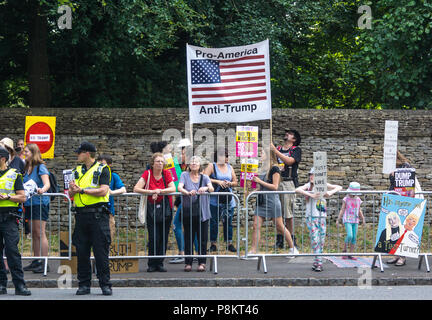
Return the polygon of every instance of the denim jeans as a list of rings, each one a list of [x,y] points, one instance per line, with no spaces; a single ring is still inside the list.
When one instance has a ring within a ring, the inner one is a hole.
[[[179,252],[184,252],[185,248],[184,239],[184,235],[182,226],[181,215],[181,211],[182,205],[180,204],[176,212],[173,222],[173,229],[175,236]],[[196,236],[194,240],[194,245],[197,252],[198,252],[198,242]]]
[[[219,204],[219,206],[210,205],[211,214],[210,225],[210,242],[217,242],[219,226],[219,222],[222,221],[223,225],[223,229],[224,239],[225,242],[232,241],[233,233],[233,228],[232,223],[234,208],[230,208],[230,204]]]

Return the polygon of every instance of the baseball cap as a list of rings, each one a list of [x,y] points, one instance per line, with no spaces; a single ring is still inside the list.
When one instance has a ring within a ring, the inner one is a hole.
[[[5,149],[6,148],[0,147],[0,158],[5,158],[9,159],[9,152]]]
[[[311,175],[315,173],[315,171],[314,167],[312,167],[309,172],[308,174]]]
[[[81,143],[78,149],[75,150],[75,153],[86,152],[96,152],[96,149],[94,145],[86,141],[85,141]]]

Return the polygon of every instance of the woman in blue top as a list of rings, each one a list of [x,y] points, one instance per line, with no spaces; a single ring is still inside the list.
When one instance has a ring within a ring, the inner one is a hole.
[[[24,204],[25,218],[31,221],[32,243],[34,256],[48,256],[48,241],[45,233],[46,221],[48,220],[50,197],[48,196],[39,196],[46,192],[50,189],[49,172],[42,158],[39,147],[35,144],[28,144],[23,151],[26,159],[25,172],[23,179],[24,185],[32,179],[37,185],[36,191],[38,195],[36,195],[26,200]],[[34,260],[31,264],[23,268],[26,271],[32,271],[35,273],[42,273],[44,265],[41,260]]]
[[[235,199],[232,196],[224,195],[218,196],[210,196],[210,203],[211,216],[210,225],[210,237],[211,245],[209,249],[210,252],[217,251],[217,240],[218,236],[219,222],[222,221],[223,225],[223,230],[224,240],[227,244],[226,249],[231,252],[236,252],[236,248],[232,245],[233,229],[232,222],[234,209],[236,205]],[[237,186],[237,178],[234,170],[228,162],[228,151],[225,149],[218,149],[214,156],[214,163],[209,164],[204,171],[204,174],[209,176],[216,192],[232,192],[231,188]]]

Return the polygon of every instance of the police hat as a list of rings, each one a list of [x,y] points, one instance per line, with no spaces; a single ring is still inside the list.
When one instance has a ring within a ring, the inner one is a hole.
[[[75,150],[75,153],[86,152],[96,152],[96,149],[94,145],[86,141],[85,141],[81,143],[78,149]]]
[[[0,147],[0,158],[4,158],[9,159],[9,152],[7,151],[8,150],[2,147]]]

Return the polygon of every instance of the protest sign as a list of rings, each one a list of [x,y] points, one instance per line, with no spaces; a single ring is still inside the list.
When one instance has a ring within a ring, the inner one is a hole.
[[[164,169],[168,170],[172,173],[173,181],[176,187],[176,191],[179,183],[179,179],[181,174],[181,170],[180,166],[176,157],[173,158],[171,153],[167,153],[169,154],[164,154],[165,161],[166,163]]]
[[[402,256],[417,258],[419,253],[422,235],[424,219],[426,208],[426,199],[406,197],[390,194],[383,194],[381,202],[381,207],[375,245],[375,252],[379,252],[392,254]]]
[[[237,126],[236,131],[236,157],[258,157],[258,126]]]
[[[385,123],[384,144],[383,153],[383,174],[389,174],[395,170],[396,168],[397,143],[398,137],[398,121],[394,121],[386,120]]]
[[[138,263],[138,259],[126,259],[110,259],[109,262],[110,273],[135,273],[139,272]],[[109,256],[131,256],[136,255],[136,242],[129,242],[127,243],[122,242],[118,243],[114,243],[110,245],[110,251]],[[65,231],[60,231],[60,256],[64,257],[68,257],[69,243],[69,232]],[[61,260],[61,265],[66,265],[70,267],[72,274],[77,274],[77,263],[76,248],[73,244],[71,250],[72,260]]]
[[[246,176],[246,181],[251,181],[251,188],[256,188],[256,182],[252,181],[255,176],[257,175],[258,171],[259,162],[258,159],[250,159],[242,158],[241,161],[241,169],[240,182],[240,186],[243,187],[245,186],[245,174]]]
[[[74,180],[73,173],[72,169],[65,169],[67,170],[63,170],[63,174],[64,188],[64,194],[67,195],[68,195],[69,186],[70,182]],[[74,198],[70,198],[71,200]]]
[[[415,197],[415,169],[413,168],[399,168],[394,171],[395,182],[395,186],[394,191],[398,192],[401,196],[411,197]]]
[[[42,158],[46,159],[50,159],[54,158],[55,133],[56,117],[48,117],[30,116],[26,116],[25,129],[25,145],[32,143],[37,144],[41,152]]]
[[[327,156],[326,152],[314,152],[313,155],[314,178],[314,192],[316,193],[320,193],[321,197],[327,192]]]
[[[269,40],[245,46],[219,48],[206,48],[189,45],[186,46],[187,56],[187,74],[188,86],[189,118],[191,123],[242,122],[271,119],[271,101],[269,47]]]
[[[139,263],[138,259],[110,259],[109,261],[110,273],[139,273]],[[126,243],[120,242],[121,243],[110,244],[110,256],[131,256],[136,255],[136,242],[130,242]]]

